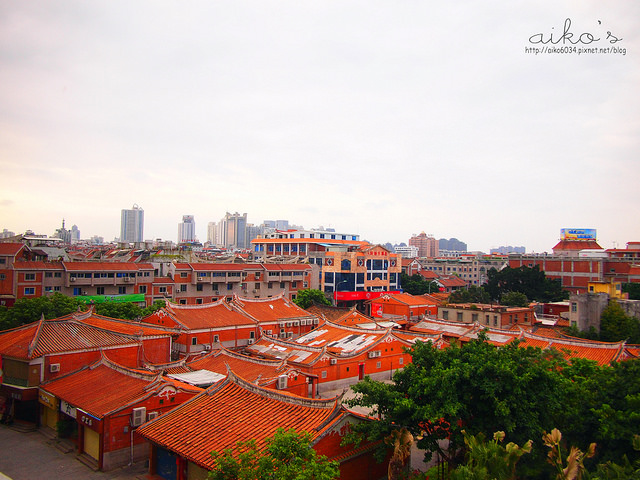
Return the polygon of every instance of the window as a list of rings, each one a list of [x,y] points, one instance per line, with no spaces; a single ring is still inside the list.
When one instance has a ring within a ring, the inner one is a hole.
[[[159,286],[159,293],[165,293],[167,292],[167,288],[165,286],[161,286],[160,288]]]
[[[233,288],[233,284],[231,283],[227,283],[227,290],[232,290]]]
[[[321,374],[321,378],[325,379],[326,377],[327,379],[327,371],[322,371]]]
[[[74,296],[78,296],[81,295],[81,288],[77,287],[74,287],[73,290],[73,294]]]
[[[254,285],[254,289],[256,290],[260,290],[260,283],[255,283]]]
[[[179,304],[184,305],[186,305],[186,299],[180,299],[179,302]]]
[[[404,361],[405,360],[401,357],[400,359],[399,357],[399,364],[402,365],[403,365]]]
[[[203,284],[197,284],[196,286],[196,290],[200,292],[203,291]]]
[[[285,282],[280,282],[280,288],[283,289],[285,288]]]
[[[146,294],[147,292],[147,286],[143,286],[145,285],[137,287],[140,294]]]
[[[104,295],[105,290],[104,287],[97,287],[97,292],[96,290],[97,295]]]
[[[0,273],[0,280],[5,280],[6,278],[5,274],[4,273]]]
[[[457,312],[457,320],[459,321],[463,321],[463,313],[461,312]]]
[[[571,305],[571,311],[572,313],[576,313],[577,311],[577,304],[576,302],[572,302]]]
[[[61,278],[62,276],[62,272],[54,272],[54,278]]]
[[[203,303],[203,299],[201,298],[197,298],[196,300],[196,304],[201,304]]]
[[[447,310],[443,310],[442,312],[442,316],[444,320],[448,320],[449,318],[449,314],[448,316],[449,312]]]
[[[381,363],[379,360],[376,364],[376,368],[379,369],[381,368]]]
[[[494,326],[497,326],[498,322],[498,317],[499,316],[495,315],[494,316],[493,322]]]
[[[250,339],[255,339],[255,331],[251,331],[250,334]]]
[[[25,280],[28,281],[34,281],[36,278],[35,273],[26,273],[25,276]]]
[[[180,275],[181,278],[187,278],[187,275],[189,275],[185,272],[181,272]]]
[[[196,337],[192,337],[192,341],[191,344],[193,345],[197,345],[197,339]]]
[[[273,282],[268,282],[268,289],[272,289],[273,287]]]
[[[474,322],[474,323],[478,321],[478,313],[473,313],[472,316],[472,322]]]
[[[219,343],[219,337],[218,335],[214,335],[214,343]]]
[[[24,295],[35,295],[35,288],[33,287],[26,287],[24,290]]]
[[[298,283],[297,281],[293,281],[291,285],[291,288],[296,289],[297,287],[297,283]]]
[[[126,294],[127,292],[127,287],[125,286],[119,286],[118,289],[118,293],[121,294]]]
[[[52,276],[52,272],[45,272],[45,278],[52,278],[53,274]]]

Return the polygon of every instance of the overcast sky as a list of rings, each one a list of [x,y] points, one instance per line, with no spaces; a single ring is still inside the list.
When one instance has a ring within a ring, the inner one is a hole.
[[[145,210],[145,238],[177,239],[177,225],[185,214],[195,215],[197,236],[205,242],[207,222],[219,220],[226,212],[248,213],[248,221],[257,225],[266,219],[285,219],[308,228],[322,225],[378,243],[402,243],[422,230],[439,238],[455,237],[467,243],[470,250],[484,250],[503,245],[526,246],[529,252],[551,251],[564,227],[596,228],[602,248],[640,240],[640,1],[480,1],[431,2],[406,0],[151,1],[0,1],[0,229],[52,234],[65,218],[67,228],[76,223],[85,239],[97,234],[110,240],[119,235],[121,209],[137,204]],[[527,53],[526,48],[560,47],[568,18],[575,53]],[[577,53],[580,48],[598,48],[598,53]],[[560,43],[531,43],[542,39]]]

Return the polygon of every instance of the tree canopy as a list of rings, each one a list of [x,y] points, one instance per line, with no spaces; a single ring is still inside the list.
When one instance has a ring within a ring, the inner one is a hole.
[[[640,343],[640,321],[638,318],[626,315],[623,309],[617,301],[611,300],[602,312],[600,320],[600,340],[612,342],[626,340],[630,343],[636,344]]]
[[[321,290],[315,289],[302,289],[304,290],[299,290],[293,302],[298,306],[305,309],[311,306],[315,303],[322,305],[331,305],[331,302],[327,299],[325,295]]]
[[[311,435],[306,432],[297,432],[292,429],[288,430],[278,429],[273,437],[266,439],[266,449],[262,452],[257,449],[255,440],[237,443],[234,449],[227,449],[222,452],[211,452],[216,466],[209,473],[209,480],[332,480],[339,476],[338,462],[329,462],[325,456],[318,455],[311,445]]]
[[[559,281],[547,278],[544,272],[537,265],[533,267],[524,266],[516,268],[506,267],[499,271],[494,268],[490,269],[487,273],[488,280],[485,288],[493,300],[498,301],[505,294],[509,292],[519,292],[525,295],[531,301],[547,302],[560,301],[568,298],[568,292],[564,291]]]
[[[400,273],[400,283],[403,291],[412,295],[421,295],[431,293],[435,293],[439,291],[439,285],[435,282],[430,282],[421,275],[420,274],[416,274],[409,276],[404,273]]]
[[[586,451],[592,441],[598,443],[597,460],[610,459],[620,460],[624,455],[635,456],[631,443],[634,432],[640,431],[640,361],[630,360],[612,366],[598,367],[595,362],[577,358],[568,363],[558,351],[530,347],[522,348],[516,342],[500,348],[494,347],[481,335],[478,340],[444,349],[433,348],[432,344],[417,342],[411,351],[413,362],[394,375],[392,383],[377,382],[367,378],[353,387],[358,396],[350,403],[372,408],[381,421],[355,426],[356,433],[372,440],[385,437],[392,429],[405,427],[418,439],[418,447],[437,454],[454,467],[462,464],[465,450],[464,431],[469,435],[487,434],[500,430],[512,441],[520,445],[533,441],[532,453],[522,458],[518,467],[525,478],[538,478],[551,468],[545,462],[546,451],[542,443],[542,434],[557,428],[561,429],[567,441]]]
[[[84,310],[88,308],[86,304],[73,297],[69,297],[57,292],[51,295],[34,298],[19,298],[11,308],[0,309],[0,330],[5,330],[37,321],[44,315],[45,319],[52,319],[64,316],[80,309]],[[130,320],[149,315],[164,305],[164,301],[156,301],[153,305],[146,307],[141,307],[133,303],[121,303],[107,302],[94,305],[95,313],[110,317]]]
[[[462,303],[490,303],[491,298],[487,291],[482,287],[473,285],[466,288],[459,289],[451,293],[448,299],[449,303],[459,304]]]

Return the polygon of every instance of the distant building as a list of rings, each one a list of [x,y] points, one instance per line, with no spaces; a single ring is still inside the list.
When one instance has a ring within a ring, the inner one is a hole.
[[[404,246],[402,247],[398,246],[393,249],[397,254],[401,254],[403,258],[414,258],[418,257],[419,250],[417,246],[412,245],[410,246]]]
[[[6,229],[2,229],[4,230],[0,233],[0,239],[4,239],[14,237],[15,235],[15,233]]]
[[[131,209],[125,209],[121,210],[121,222],[120,241],[126,243],[141,243],[143,240],[144,218],[144,210],[136,204],[134,204]]]
[[[184,215],[182,218],[182,222],[178,224],[178,243],[188,243],[195,242],[195,221],[193,215]]]
[[[62,240],[64,244],[71,244],[72,237],[71,232],[65,228],[65,222],[63,218],[61,228],[57,229],[56,230],[53,236],[54,238],[58,238]]]
[[[414,246],[418,248],[418,257],[433,258],[437,257],[440,248],[438,242],[432,235],[428,235],[424,232],[422,232],[418,235],[413,235],[409,240],[409,246]]]
[[[80,241],[80,232],[77,226],[78,225],[73,225],[70,234],[71,232],[71,243],[76,243]]]
[[[515,247],[511,246],[502,246],[490,249],[490,254],[496,254],[505,255],[513,253],[518,254],[525,254],[526,250],[524,246]]]
[[[232,214],[228,212],[220,221],[221,241],[221,246],[228,248],[233,248],[244,249],[249,247],[246,237],[247,221],[247,214],[245,213],[241,215],[238,213]]]

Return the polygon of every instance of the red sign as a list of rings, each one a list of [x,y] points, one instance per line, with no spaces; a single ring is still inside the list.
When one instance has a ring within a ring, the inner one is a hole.
[[[334,299],[340,301],[367,300],[377,298],[383,295],[388,294],[398,294],[402,291],[378,291],[374,292],[362,291],[357,291],[353,292],[347,291],[341,292],[334,292]]]

